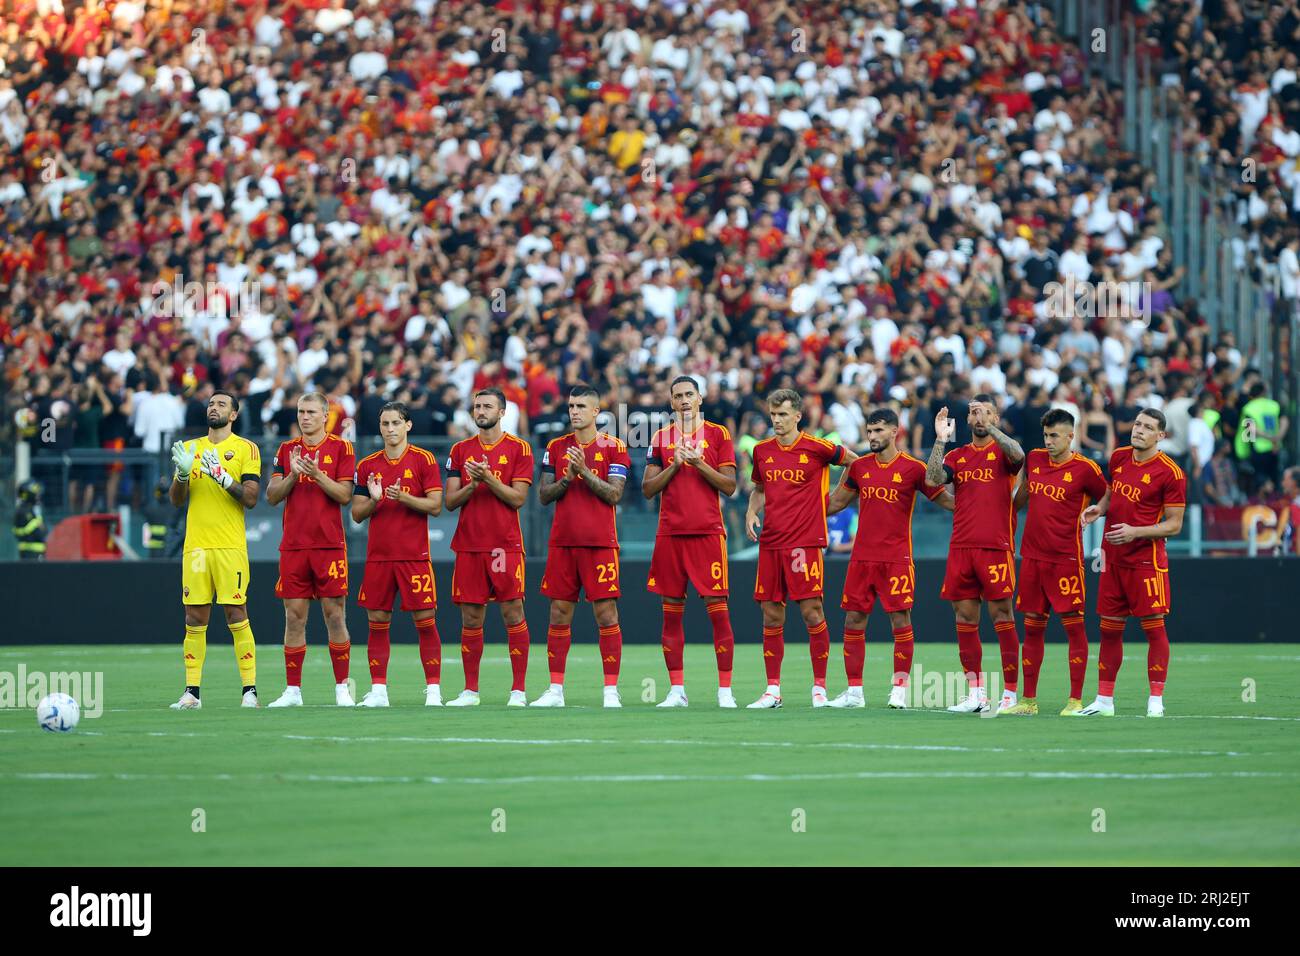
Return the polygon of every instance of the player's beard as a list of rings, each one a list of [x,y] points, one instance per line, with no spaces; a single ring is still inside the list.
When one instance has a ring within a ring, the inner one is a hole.
[[[879,454],[888,446],[885,440],[868,440],[868,447],[873,454]]]
[[[489,430],[497,425],[501,421],[499,416],[496,420],[486,421],[481,418],[475,420],[476,425],[479,429],[484,431]]]
[[[217,429],[224,428],[229,424],[230,420],[229,416],[223,419],[220,417],[219,413],[214,414],[210,413],[208,417],[208,423],[210,428]]]
[[[985,438],[990,434],[987,428],[983,426],[972,426],[972,434],[978,438]]]

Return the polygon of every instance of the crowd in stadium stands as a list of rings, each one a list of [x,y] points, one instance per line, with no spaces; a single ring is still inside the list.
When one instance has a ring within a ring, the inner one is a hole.
[[[786,384],[808,395],[806,428],[860,447],[869,407],[887,402],[899,411],[910,451],[925,454],[938,408],[947,406],[966,442],[966,400],[984,390],[1003,396],[1005,423],[1027,448],[1041,444],[1040,415],[1053,406],[1074,412],[1081,452],[1101,462],[1125,439],[1140,406],[1163,407],[1172,425],[1168,451],[1187,468],[1196,500],[1230,503],[1273,495],[1280,479],[1279,440],[1289,424],[1231,335],[1217,335],[1182,291],[1164,211],[1151,199],[1154,175],[1121,153],[1117,129],[1124,105],[1038,3],[776,0],[478,3],[437,0],[299,0],[295,2],[0,0],[0,325],[5,383],[4,437],[28,436],[39,454],[77,447],[162,447],[168,433],[200,431],[210,390],[225,386],[242,397],[241,434],[289,434],[296,396],[311,387],[329,394],[337,426],[374,435],[381,402],[396,397],[413,405],[416,434],[462,436],[473,427],[464,410],[472,389],[499,384],[513,403],[506,427],[541,443],[565,430],[565,387],[579,379],[597,384],[621,429],[667,408],[667,383],[680,369],[705,382],[707,418],[729,425],[743,450],[766,431],[761,396]],[[1257,257],[1279,271],[1283,295],[1296,292],[1296,72],[1297,0],[1242,7],[1227,3],[1161,2],[1145,26],[1218,162],[1257,157],[1259,183],[1241,194]],[[1065,283],[1104,283],[1119,296],[1071,315],[1050,289]],[[123,488],[90,472],[72,508],[116,504]]]
[[[1151,5],[1144,55],[1151,57],[1177,104],[1185,139],[1205,165],[1219,167],[1224,179],[1236,184],[1234,202],[1237,221],[1248,234],[1236,250],[1236,263],[1268,283],[1292,309],[1300,292],[1300,231],[1300,73],[1300,0],[1259,0],[1239,3],[1234,0],[1174,0]]]

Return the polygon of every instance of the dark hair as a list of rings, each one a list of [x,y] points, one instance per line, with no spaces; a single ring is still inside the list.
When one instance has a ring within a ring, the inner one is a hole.
[[[578,383],[572,387],[569,393],[569,398],[581,398],[590,397],[599,402],[599,392],[593,387],[585,383]]]
[[[239,399],[231,392],[224,389],[216,389],[212,394],[209,399],[221,395],[228,397],[232,406],[232,411],[239,412]]]
[[[394,411],[405,421],[410,421],[409,408],[405,402],[397,401],[388,401],[380,408],[380,417],[382,418],[383,414],[389,411]]]
[[[690,384],[698,394],[700,391],[699,384],[693,376],[682,374],[673,379],[670,385],[670,394],[677,384],[684,383]]]
[[[888,426],[897,426],[899,423],[898,415],[891,409],[886,407],[881,407],[876,409],[869,413],[866,419],[866,425],[882,423]]]
[[[1145,416],[1157,422],[1160,430],[1163,431],[1166,429],[1166,418],[1164,414],[1161,410],[1154,408],[1142,408],[1135,417]]]
[[[1041,417],[1041,424],[1044,429],[1057,425],[1065,425],[1072,429],[1076,426],[1076,421],[1073,415],[1067,410],[1060,408],[1051,408]]]
[[[502,410],[504,411],[507,405],[507,401],[503,390],[497,387],[484,387],[475,392],[473,397],[476,398],[482,395],[490,395],[496,398],[499,403]]]
[[[971,401],[979,403],[985,403],[996,406],[995,397],[988,393],[980,393],[975,395]]]

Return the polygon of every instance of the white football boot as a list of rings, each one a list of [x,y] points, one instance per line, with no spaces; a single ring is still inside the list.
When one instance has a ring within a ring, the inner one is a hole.
[[[563,684],[551,684],[549,688],[538,698],[531,702],[529,706],[536,707],[565,707]]]
[[[767,690],[761,695],[759,699],[747,706],[747,709],[774,709],[782,707],[782,700],[779,686],[769,686]]]
[[[1162,696],[1149,696],[1147,712],[1146,716],[1151,718],[1164,717],[1165,713]]]
[[[445,706],[452,707],[467,707],[478,706],[480,703],[480,693],[466,689],[461,692],[456,698],[447,702]]]
[[[381,707],[386,708],[390,706],[387,691],[386,684],[375,684],[359,703],[360,707],[374,708]]]
[[[731,688],[718,688],[718,707],[725,709],[736,709],[738,706]]]
[[[241,707],[246,708],[258,708],[260,705],[258,701],[257,695],[255,690],[249,690],[242,695],[241,703]]]
[[[888,703],[888,707],[894,709],[908,709],[908,702],[907,697],[908,687],[904,686],[893,686],[891,689]]]
[[[441,707],[443,704],[439,684],[427,684],[425,692],[425,707]]]
[[[527,706],[527,702],[524,690],[511,690],[506,707],[523,707]]]
[[[661,708],[684,708],[688,706],[688,699],[683,686],[675,685],[670,687],[670,691],[664,700],[655,706]]]
[[[1084,717],[1100,716],[1109,717],[1115,717],[1115,710],[1113,699],[1108,703],[1098,698],[1078,712],[1075,716]]]
[[[300,687],[292,686],[287,686],[281,696],[267,705],[269,708],[298,707],[304,706]]]
[[[622,708],[621,698],[617,686],[605,686],[603,693],[603,708]]]
[[[336,705],[342,707],[354,707],[355,703],[348,683],[344,682],[336,685]]]
[[[178,701],[169,705],[170,709],[180,710],[187,709],[201,709],[202,704],[201,699],[186,690],[182,695]]]
[[[987,693],[984,687],[971,688],[969,694],[956,704],[948,707],[948,712],[957,713],[983,713],[988,712],[991,706],[987,698]]]
[[[827,702],[827,706],[834,708],[864,708],[866,705],[863,691],[861,686],[848,688],[835,698]]]
[[[821,708],[828,706],[828,700],[825,687],[820,685],[814,685],[811,692],[811,700],[813,708]]]

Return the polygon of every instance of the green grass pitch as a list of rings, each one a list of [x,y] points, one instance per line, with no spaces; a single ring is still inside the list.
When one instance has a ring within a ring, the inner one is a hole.
[[[625,648],[622,711],[601,710],[599,667],[594,644],[574,644],[564,711],[506,710],[509,670],[502,643],[489,643],[483,665],[484,705],[471,709],[426,709],[414,646],[393,647],[389,711],[339,710],[332,705],[332,679],[323,646],[314,644],[306,660],[304,709],[241,711],[233,655],[219,624],[211,632],[201,712],[171,712],[182,681],[179,646],[0,647],[0,671],[102,671],[105,712],[66,736],[41,732],[31,710],[0,710],[0,865],[122,865],[553,864],[928,865],[1296,864],[1300,857],[1295,795],[1300,777],[1300,645],[1174,645],[1165,721],[1145,719],[1145,649],[1131,645],[1119,687],[1119,718],[1059,719],[1066,688],[1063,644],[1049,644],[1038,717],[985,719],[926,710],[895,712],[884,708],[887,643],[869,640],[866,711],[811,710],[806,643],[788,641],[781,711],[746,711],[764,685],[759,647],[737,646],[735,687],[741,710],[717,710],[711,646],[687,646],[688,710],[659,711],[642,701],[642,680],[652,677],[661,700],[667,681],[657,644]],[[282,656],[277,646],[259,646],[260,691],[265,704],[283,688]],[[956,667],[955,647],[930,641],[917,646],[917,663],[927,671]],[[529,698],[544,690],[544,645],[533,648]],[[443,679],[445,699],[463,685],[452,643]],[[830,691],[844,687],[838,656],[833,649]],[[353,665],[361,692],[369,685],[359,654]],[[1095,690],[1095,646],[1084,700]],[[196,808],[206,828],[195,833]]]

